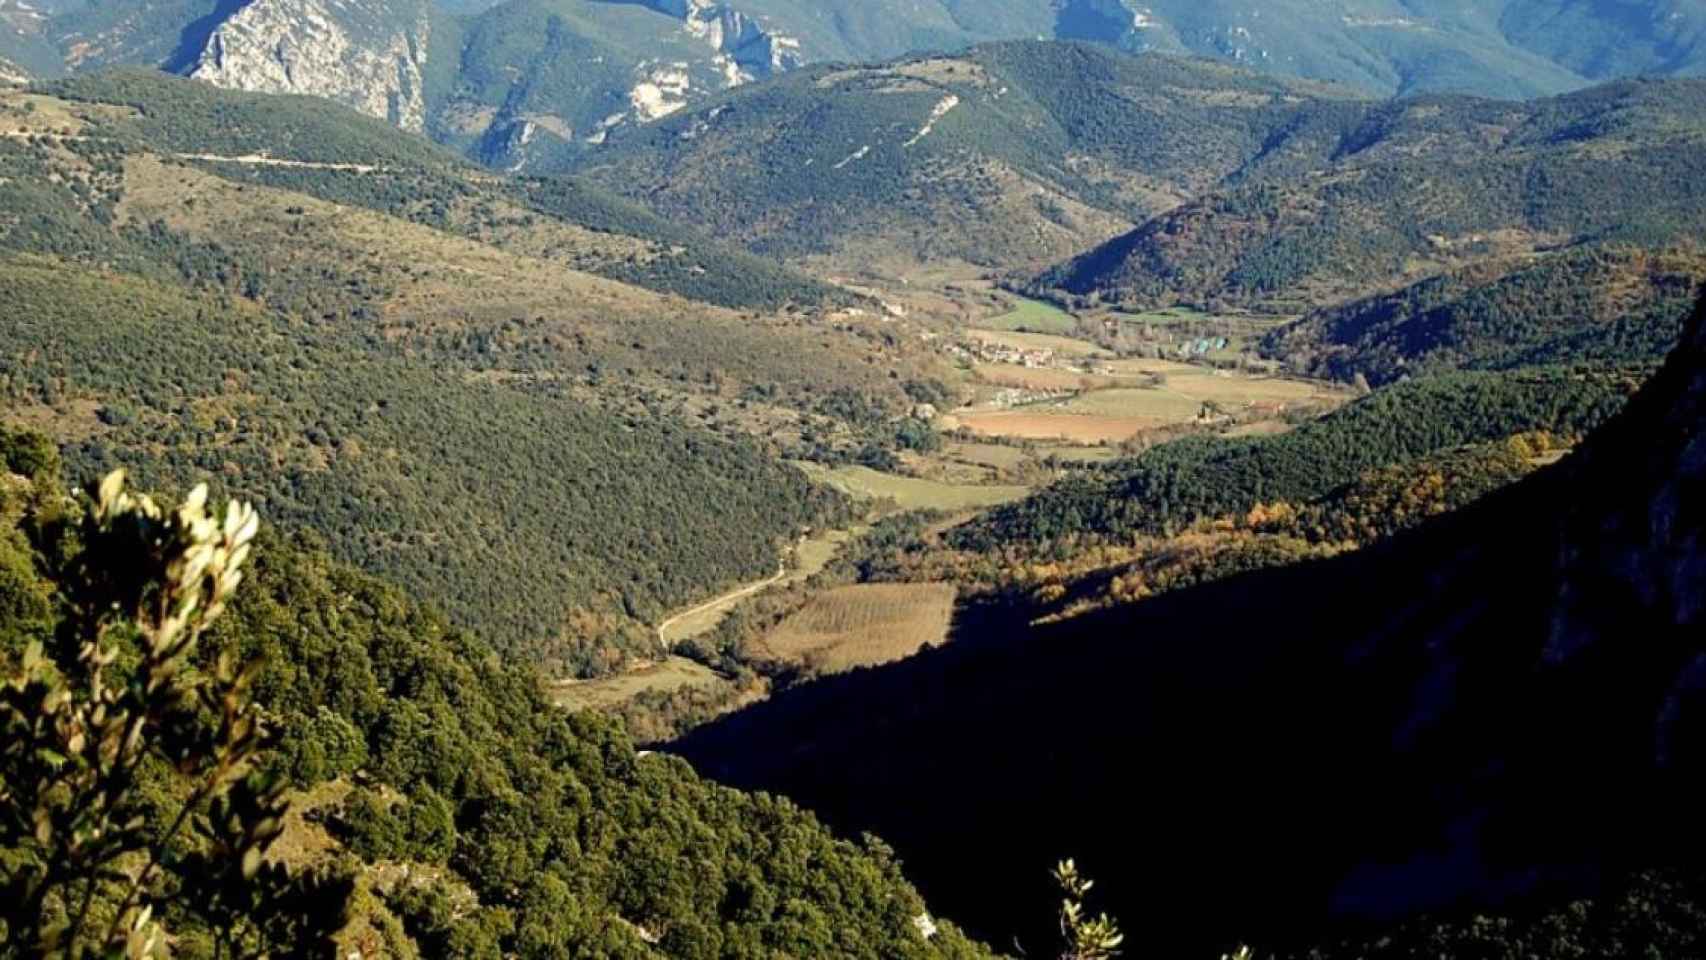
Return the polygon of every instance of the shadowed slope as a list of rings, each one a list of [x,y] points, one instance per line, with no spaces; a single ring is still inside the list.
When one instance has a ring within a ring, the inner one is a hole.
[[[1102,881],[1111,911],[1145,927],[1146,944],[1203,951],[1221,937],[1308,938],[1336,915],[1379,919],[1460,902],[1490,903],[1520,892],[1586,888],[1605,873],[1689,856],[1699,831],[1681,828],[1701,797],[1691,783],[1706,752],[1706,633],[1701,624],[1706,587],[1706,302],[1667,365],[1628,409],[1564,463],[1460,513],[1362,554],[1217,583],[1027,635],[997,614],[964,628],[964,642],[897,666],[813,685],[694,734],[678,748],[705,773],[731,782],[782,791],[847,828],[873,829],[893,844],[937,904],[990,936],[1046,931],[1045,865],[1070,854]]]

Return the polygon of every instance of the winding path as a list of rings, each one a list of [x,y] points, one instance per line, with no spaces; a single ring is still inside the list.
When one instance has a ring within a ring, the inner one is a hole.
[[[745,585],[662,621],[656,629],[660,645],[666,653],[672,651],[674,645],[669,639],[667,634],[671,627],[684,620],[720,607],[732,607],[741,600],[783,580],[788,574],[787,561],[785,557],[779,560],[776,574],[766,579]]]
[[[294,160],[274,158],[265,154],[254,153],[237,156],[203,153],[163,152],[159,155],[183,161],[219,162],[253,166],[269,166],[353,172],[365,174],[389,172],[389,168],[366,164]],[[118,142],[115,138],[73,134],[61,134],[44,131],[14,130],[0,132],[0,138],[17,139],[43,138],[63,142]]]

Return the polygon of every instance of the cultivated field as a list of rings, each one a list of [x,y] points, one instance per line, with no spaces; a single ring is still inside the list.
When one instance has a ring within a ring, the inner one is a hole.
[[[1035,440],[1060,440],[1083,444],[1111,443],[1129,439],[1144,431],[1165,425],[1171,421],[1157,417],[1099,416],[1069,413],[1011,410],[956,414],[957,421],[974,432],[985,435]]]
[[[1179,376],[1193,376],[1202,373],[1202,368],[1179,361],[1146,357],[1131,357],[1122,359],[1100,361],[1097,365],[1098,373],[1112,377],[1127,378],[1148,377],[1159,375],[1166,377]]]
[[[955,442],[944,446],[943,455],[948,458],[995,469],[1011,469],[1019,466],[1036,455],[1024,448],[990,443]]]
[[[987,507],[1022,499],[1030,490],[1024,486],[994,486],[942,483],[884,473],[861,466],[849,466],[830,469],[818,464],[800,463],[800,467],[816,480],[834,487],[855,498],[892,501],[900,510],[935,509],[952,510]]]
[[[769,656],[779,661],[798,664],[816,672],[836,672],[898,660],[945,641],[952,618],[956,589],[952,584],[864,584],[832,590],[816,598],[766,636],[761,643]]]
[[[1202,398],[1169,388],[1151,388],[1128,387],[1086,392],[1063,404],[1060,409],[1065,412],[1101,418],[1135,418],[1153,421],[1155,426],[1187,421],[1198,415],[1202,408]]]
[[[1230,409],[1250,405],[1285,405],[1337,400],[1341,402],[1349,396],[1342,391],[1303,381],[1269,377],[1256,377],[1192,366],[1188,370],[1166,374],[1164,388],[1202,402],[1214,402]]]
[[[983,435],[1042,441],[1057,440],[1085,444],[1124,441],[1148,430],[1189,422],[1210,408],[1243,421],[1271,420],[1292,409],[1303,407],[1325,410],[1345,401],[1349,394],[1327,385],[1213,368],[1209,366],[1154,358],[1096,359],[1091,374],[1053,368],[1027,368],[1016,365],[980,364],[973,369],[979,379],[994,386],[1023,388],[1043,392],[1074,391],[1074,395],[1008,408],[991,405],[952,413],[952,421]]]

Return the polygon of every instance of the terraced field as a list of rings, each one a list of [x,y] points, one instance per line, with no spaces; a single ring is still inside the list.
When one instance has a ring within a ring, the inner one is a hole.
[[[885,663],[911,656],[923,648],[946,642],[957,592],[952,584],[863,584],[831,590],[817,597],[767,635],[761,645],[775,660],[796,664],[813,672],[830,673]]]

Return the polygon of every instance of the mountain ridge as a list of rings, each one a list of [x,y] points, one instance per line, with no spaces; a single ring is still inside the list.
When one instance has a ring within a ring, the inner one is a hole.
[[[1320,166],[1289,178],[1234,178],[1039,276],[1032,289],[1136,307],[1173,302],[1215,303],[1287,314],[1299,303],[1329,304],[1372,291],[1368,279],[1397,287],[1479,261],[1515,261],[1597,243],[1658,247],[1698,237],[1705,214],[1699,165],[1706,130],[1696,120],[1706,99],[1706,82],[1687,79],[1620,81],[1562,96],[1520,104],[1455,97],[1428,97],[1374,105],[1320,155]]]
[[[922,50],[957,51],[983,41],[1041,37],[1094,41],[1122,49],[1198,55],[1282,75],[1343,83],[1373,95],[1460,91],[1515,98],[1550,95],[1633,74],[1699,75],[1706,70],[1706,15],[1677,0],[1645,17],[1611,0],[1585,5],[1552,0],[1509,0],[1480,16],[1439,0],[1373,0],[1319,4],[1290,0],[1263,15],[1226,0],[1155,0],[1141,7],[1130,0],[1005,0],[973,6],[961,0],[823,0],[810,7],[770,0],[516,0],[435,7],[424,0],[251,0],[173,0],[169,2],[61,0],[33,5],[3,0],[0,20],[13,28],[0,38],[0,54],[38,76],[122,64],[152,64],[238,89],[328,96],[455,146],[509,165],[517,140],[549,142],[529,164],[551,164],[556,154],[585,152],[616,126],[642,125],[736,86],[815,63],[876,61]]]

